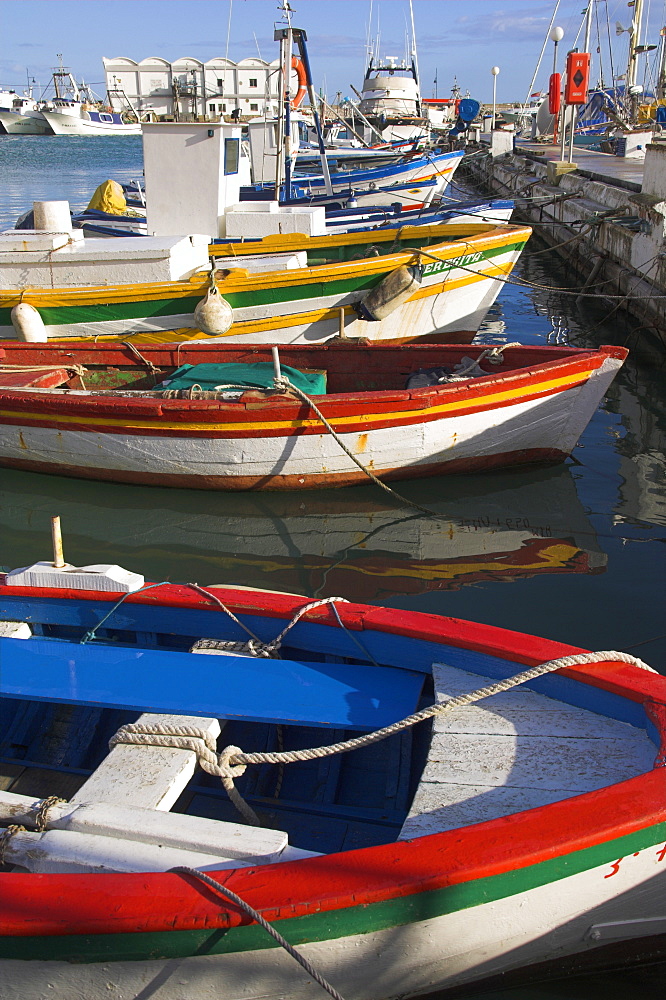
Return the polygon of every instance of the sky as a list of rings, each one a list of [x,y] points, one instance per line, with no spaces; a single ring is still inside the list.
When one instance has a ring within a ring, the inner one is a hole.
[[[171,60],[187,55],[203,60],[226,55],[235,60],[259,54],[268,62],[277,57],[278,48],[273,39],[273,25],[280,20],[279,0],[0,0],[0,87],[23,89],[27,71],[44,87],[61,52],[64,64],[102,96],[105,88],[101,57],[128,56],[138,61],[151,55]],[[449,96],[455,77],[461,89],[484,103],[492,99],[492,65],[499,66],[497,102],[525,100],[530,93],[532,77],[555,6],[555,0],[414,0],[413,5],[422,94],[426,97],[437,96]],[[292,0],[293,24],[306,30],[315,85],[333,99],[337,91],[353,99],[352,85],[360,90],[365,70],[370,0]],[[373,37],[379,21],[380,54],[403,57],[409,16],[408,0],[373,0]],[[616,23],[628,28],[632,13],[625,0],[597,0],[598,21],[604,37],[602,48],[603,71],[608,77],[607,13],[613,45],[616,75],[626,68],[628,34],[615,35]],[[566,31],[560,46],[560,64],[567,49],[574,47],[586,0],[560,0],[555,23]],[[644,0],[648,21],[643,42],[659,44],[661,27],[666,24],[666,0]],[[553,44],[550,40],[534,90],[546,89],[553,58]],[[591,49],[597,48],[596,26]]]

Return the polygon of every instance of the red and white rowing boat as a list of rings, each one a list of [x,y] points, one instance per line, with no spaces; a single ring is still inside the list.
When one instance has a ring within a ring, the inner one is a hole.
[[[226,388],[236,376],[224,364],[250,365],[249,387],[254,384],[252,373],[271,366],[269,348],[210,345],[142,345],[141,352],[124,344],[5,344],[0,355],[0,465],[99,480],[227,490],[292,489],[349,485],[364,480],[365,474],[341,447],[342,442],[363,467],[388,480],[481,470],[528,463],[561,461],[569,455],[626,356],[625,348],[608,346],[593,350],[564,347],[508,347],[495,349],[432,345],[363,348],[348,344],[281,348],[282,365],[319,375],[325,394],[296,397],[288,391],[251,390],[241,393]],[[404,388],[409,375],[421,369],[459,372],[457,379],[420,388]],[[174,373],[191,364],[190,389],[174,390]]]

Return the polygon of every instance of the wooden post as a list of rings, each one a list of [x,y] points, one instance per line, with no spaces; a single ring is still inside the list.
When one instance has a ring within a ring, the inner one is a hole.
[[[53,557],[54,555],[53,568],[64,568],[66,564],[63,557],[63,549],[60,522],[60,516],[55,516],[51,517],[52,531]]]

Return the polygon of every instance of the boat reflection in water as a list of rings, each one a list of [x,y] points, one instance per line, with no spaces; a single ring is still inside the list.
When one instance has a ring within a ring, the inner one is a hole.
[[[601,573],[608,562],[580,502],[569,469],[565,468],[430,480],[401,484],[402,495],[435,511],[441,516],[431,517],[392,501],[373,486],[298,493],[227,494],[103,484],[5,470],[0,495],[0,526],[6,539],[2,560],[5,565],[22,565],[47,555],[43,547],[52,514],[61,515],[67,560],[77,565],[115,561],[154,580],[173,579],[212,583],[236,583],[315,596],[342,595],[352,600],[380,600],[397,595],[414,595],[434,590],[452,590],[483,581],[510,581],[548,574]]]

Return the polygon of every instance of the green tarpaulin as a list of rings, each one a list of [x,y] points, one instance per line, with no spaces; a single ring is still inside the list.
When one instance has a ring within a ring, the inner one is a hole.
[[[164,381],[160,387],[172,390],[186,390],[198,384],[203,390],[214,390],[219,387],[232,385],[263,388],[273,386],[274,370],[272,362],[259,362],[257,363],[201,363],[196,365],[184,364],[174,372],[170,379]],[[304,372],[287,365],[281,365],[281,371],[293,385],[310,395],[321,395],[326,393],[326,373],[322,371]]]

